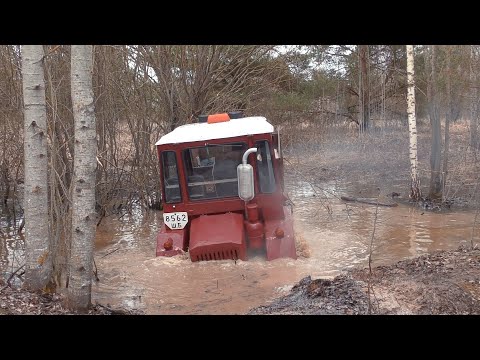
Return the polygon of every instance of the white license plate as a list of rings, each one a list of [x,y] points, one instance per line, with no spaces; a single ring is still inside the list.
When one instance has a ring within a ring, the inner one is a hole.
[[[188,221],[188,217],[187,212],[173,212],[171,213],[163,213],[164,222],[170,229],[174,230],[178,229],[182,229],[187,225]]]

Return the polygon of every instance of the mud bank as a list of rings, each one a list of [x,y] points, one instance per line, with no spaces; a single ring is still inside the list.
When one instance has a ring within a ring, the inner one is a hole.
[[[266,306],[262,306],[252,309],[249,314],[407,314],[480,314],[480,250],[462,247],[453,251],[440,251],[401,261],[389,266],[380,266],[373,268],[371,272],[368,268],[351,270],[330,280],[326,279],[313,279],[309,276],[304,278],[293,287],[290,293]]]

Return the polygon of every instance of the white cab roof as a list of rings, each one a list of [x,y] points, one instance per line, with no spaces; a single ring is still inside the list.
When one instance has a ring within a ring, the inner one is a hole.
[[[176,128],[171,132],[165,135],[158,140],[155,145],[172,144],[208,140],[226,138],[248,135],[270,133],[274,131],[273,126],[263,117],[255,116],[257,117],[247,117],[236,119],[232,119],[228,121],[216,123],[196,123],[183,125]]]

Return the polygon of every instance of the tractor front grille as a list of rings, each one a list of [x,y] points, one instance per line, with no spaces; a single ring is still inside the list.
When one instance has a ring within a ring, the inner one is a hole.
[[[195,255],[193,261],[200,261],[221,260],[236,260],[239,258],[238,253],[236,249],[231,249],[233,250],[207,252]]]

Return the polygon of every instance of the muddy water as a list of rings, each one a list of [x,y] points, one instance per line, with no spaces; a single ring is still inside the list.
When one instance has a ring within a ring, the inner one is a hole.
[[[169,258],[155,257],[156,235],[163,219],[160,212],[141,213],[137,212],[119,219],[113,217],[104,219],[97,230],[95,256],[100,281],[93,285],[93,300],[108,305],[143,309],[147,314],[239,314],[247,312],[250,308],[264,304],[289,291],[292,285],[305,276],[320,277],[332,277],[349,268],[367,265],[369,250],[375,219],[375,206],[346,203],[338,199],[342,195],[375,197],[375,191],[357,183],[324,183],[314,189],[310,184],[291,177],[287,181],[288,192],[294,204],[295,229],[302,240],[299,247],[300,256],[298,260],[284,259],[267,262],[260,257],[254,257],[247,261],[220,261],[192,263],[187,256]],[[393,208],[379,207],[375,227],[372,256],[374,265],[388,264],[406,258],[441,249],[453,249],[462,244],[470,242],[475,214],[471,211],[443,213],[426,212],[401,204]],[[5,280],[23,264],[24,238],[16,233],[5,217],[0,216],[0,273]],[[20,285],[20,280],[14,276],[11,283]],[[473,242],[480,242],[478,228]]]
[[[340,185],[333,183],[322,184],[323,191],[313,190],[309,184],[292,179],[288,181],[288,192],[294,204],[295,229],[304,240],[300,247],[302,256],[298,260],[283,259],[267,262],[257,256],[247,261],[218,261],[191,263],[187,256],[168,258],[155,256],[155,238],[163,217],[159,212],[143,215],[139,213],[119,220],[112,218],[104,220],[97,232],[95,257],[100,281],[93,286],[93,300],[105,304],[143,309],[148,314],[239,314],[247,312],[250,308],[264,304],[287,292],[295,282],[308,275],[315,277],[332,277],[349,268],[367,265],[370,245],[376,216],[372,255],[374,265],[387,264],[409,257],[440,249],[453,249],[471,240],[474,212],[434,213],[413,209],[405,205],[391,208],[379,206],[377,216],[373,205],[347,204],[338,199],[340,195],[358,193],[357,184]]]
[[[20,286],[22,283],[21,279],[16,276],[13,277],[9,276],[13,273],[21,273],[21,269],[19,270],[25,262],[24,255],[24,248],[25,246],[23,233],[19,235],[17,230],[21,219],[15,219],[6,214],[10,214],[2,207],[0,207],[0,278],[5,281],[9,280],[11,285]]]

